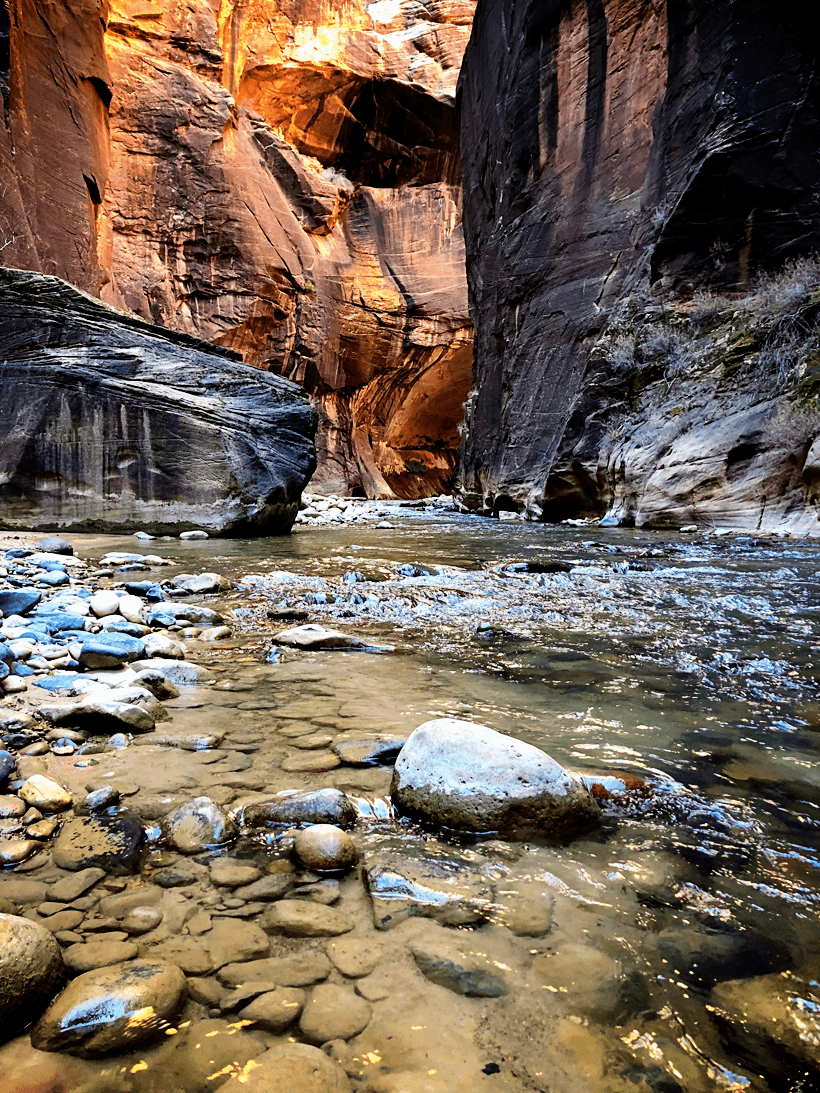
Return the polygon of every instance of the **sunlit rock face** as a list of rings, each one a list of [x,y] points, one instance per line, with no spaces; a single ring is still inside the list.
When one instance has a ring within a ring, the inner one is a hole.
[[[750,387],[740,405],[731,398],[736,382],[730,367],[708,410],[679,419],[704,426],[697,451],[680,444],[675,415],[687,414],[698,394],[668,396],[666,441],[655,426],[630,446],[631,417],[640,391],[609,388],[599,360],[590,374],[590,355],[629,295],[658,286],[646,305],[661,306],[660,296],[691,300],[694,290],[743,291],[760,268],[773,269],[820,246],[820,200],[815,182],[820,122],[814,66],[818,39],[815,15],[761,0],[743,5],[619,0],[555,3],[481,0],[461,74],[462,150],[468,273],[476,330],[476,371],[457,477],[458,494],[467,509],[490,513],[513,508],[547,519],[602,513],[611,506],[632,523],[731,518],[742,490],[742,521],[755,527],[771,491],[800,490],[786,461],[806,455],[785,448],[772,467],[748,470],[748,446],[767,446],[760,428],[738,415],[736,429],[723,425],[727,416],[767,397]],[[648,483],[674,444],[676,474]],[[686,474],[685,467],[708,456],[710,473]],[[656,405],[668,395],[661,382]]]
[[[4,79],[5,127],[0,126],[0,174],[10,246],[0,253],[2,263],[51,272],[152,321],[239,351],[246,362],[295,379],[312,395],[320,412],[318,491],[360,488],[370,495],[416,496],[441,490],[452,470],[470,377],[471,327],[466,304],[455,89],[474,7],[472,0],[287,2],[266,0],[89,0],[71,5],[11,0],[9,26],[11,63]]]

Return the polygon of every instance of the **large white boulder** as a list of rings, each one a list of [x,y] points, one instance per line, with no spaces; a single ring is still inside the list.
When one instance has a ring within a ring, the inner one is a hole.
[[[536,835],[563,841],[599,824],[601,813],[583,782],[538,748],[481,725],[456,719],[442,718],[426,722],[413,731],[397,757],[391,790],[393,802],[400,812],[420,820],[453,830],[481,832],[497,831],[509,837]]]

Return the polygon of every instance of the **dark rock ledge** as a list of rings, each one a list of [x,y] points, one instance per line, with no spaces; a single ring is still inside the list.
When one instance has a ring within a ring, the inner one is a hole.
[[[215,533],[287,533],[296,516],[300,494],[316,465],[312,448],[317,416],[302,391],[286,379],[243,365],[236,354],[143,322],[106,306],[57,278],[0,268],[0,523],[9,528],[132,530],[136,527],[165,534],[196,525]]]

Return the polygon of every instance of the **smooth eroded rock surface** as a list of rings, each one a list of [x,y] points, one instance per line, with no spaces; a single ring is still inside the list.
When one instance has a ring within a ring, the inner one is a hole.
[[[213,531],[252,529],[287,532],[297,512],[298,498],[313,468],[312,439],[316,416],[299,390],[288,381],[237,362],[236,356],[108,309],[56,278],[5,270],[0,272],[0,298],[3,314],[0,424],[4,434],[19,438],[2,453],[3,486],[0,491],[7,527],[60,526],[129,531],[134,524],[167,533],[198,522]]]
[[[4,1037],[23,1027],[39,1016],[47,1004],[62,985],[65,975],[61,951],[51,932],[43,926],[15,915],[0,913],[0,1017]]]
[[[443,827],[466,831],[499,831],[508,836],[522,836],[530,832],[558,840],[565,840],[600,823],[600,812],[581,780],[539,749],[480,725],[455,719],[443,718],[424,723],[411,734],[397,759],[390,793],[397,808],[408,815]]]
[[[185,997],[185,978],[178,967],[167,963],[135,960],[79,975],[54,1001],[31,1032],[33,1046],[44,1051],[60,1051],[84,1057],[94,1058],[133,1047],[159,1037],[177,1013]]]

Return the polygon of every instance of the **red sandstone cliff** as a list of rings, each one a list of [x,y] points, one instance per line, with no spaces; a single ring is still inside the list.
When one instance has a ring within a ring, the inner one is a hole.
[[[362,488],[370,495],[416,496],[441,490],[452,469],[470,373],[471,326],[467,315],[454,90],[472,15],[472,0],[292,1],[253,0],[80,0],[69,8],[55,0],[9,0],[7,26],[0,21],[0,76],[5,110],[0,132],[3,264],[54,273],[119,307],[241,352],[246,361],[296,379],[310,392],[320,411],[318,489]]]

